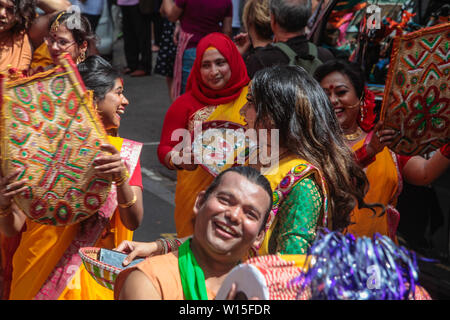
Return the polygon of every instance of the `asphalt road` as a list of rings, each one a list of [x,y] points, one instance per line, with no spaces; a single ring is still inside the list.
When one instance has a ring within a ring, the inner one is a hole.
[[[130,102],[122,119],[119,133],[121,137],[141,142],[144,144],[140,157],[144,191],[144,219],[142,225],[134,232],[134,240],[139,241],[147,241],[154,240],[162,236],[175,233],[173,214],[174,207],[175,173],[167,169],[159,163],[156,152],[160,137],[163,120],[167,109],[170,105],[165,78],[157,75],[135,78],[124,76],[124,82],[125,94]]]

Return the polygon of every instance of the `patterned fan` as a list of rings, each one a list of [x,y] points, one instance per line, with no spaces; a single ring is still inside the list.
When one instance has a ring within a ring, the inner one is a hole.
[[[244,131],[244,127],[238,124],[226,121],[212,121],[208,122],[204,122],[199,133],[195,135],[195,130],[192,144],[192,148],[196,161],[206,170],[211,174],[215,176],[229,168],[238,165],[244,165],[255,152],[257,146],[253,139],[247,136]]]
[[[289,285],[293,280],[304,272],[302,266],[304,265],[306,256],[300,255],[268,255],[250,258],[245,262],[233,268],[224,281],[216,296],[216,300],[224,300],[228,294],[233,283],[235,283],[238,295],[237,299],[248,299],[254,297],[264,300],[294,300],[297,298],[299,289],[302,284]],[[301,294],[299,299],[303,300],[307,299],[307,290],[305,290],[305,295]]]
[[[86,90],[78,72],[69,55],[63,55],[60,59],[60,66],[29,77],[6,82],[5,78],[0,79],[1,102],[0,121],[2,175],[7,175],[19,169],[21,172],[17,180],[27,179],[28,190],[14,197],[14,201],[31,220],[41,223],[58,226],[76,223],[85,219],[97,212],[106,199],[111,185],[111,181],[94,173],[93,161],[100,152],[100,144],[107,143],[105,130],[93,107],[92,93]]]
[[[402,36],[395,38],[384,96],[381,117],[384,122],[384,127],[395,130],[399,133],[389,147],[396,153],[409,156],[428,153],[435,150],[450,141],[450,89],[448,84],[450,77],[450,23],[424,29]]]

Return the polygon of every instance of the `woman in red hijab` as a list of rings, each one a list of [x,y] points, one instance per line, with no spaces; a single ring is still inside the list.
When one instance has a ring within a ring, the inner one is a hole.
[[[204,190],[213,181],[213,176],[202,167],[194,164],[193,157],[184,155],[184,163],[178,160],[183,157],[183,150],[179,147],[182,142],[191,142],[189,137],[193,134],[194,123],[219,120],[244,125],[244,120],[239,112],[246,101],[249,79],[244,61],[236,47],[229,37],[220,33],[211,33],[203,38],[198,44],[196,59],[188,79],[186,92],[177,99],[170,107],[165,116],[158,152],[158,156],[161,163],[171,170],[177,170],[177,184],[175,198],[175,222],[178,237],[190,236],[193,232],[193,218],[192,209],[198,192]],[[183,149],[185,154],[189,147]],[[189,132],[189,136],[183,134]]]

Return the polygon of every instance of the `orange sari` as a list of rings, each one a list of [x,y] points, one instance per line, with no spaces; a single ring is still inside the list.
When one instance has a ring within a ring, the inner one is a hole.
[[[78,247],[91,246],[103,247],[111,249],[117,246],[122,240],[132,240],[133,232],[129,230],[122,224],[117,208],[117,200],[113,188],[106,202],[99,211],[105,211],[105,216],[100,217],[96,220],[91,218],[81,223],[63,227],[57,227],[40,224],[26,219],[26,229],[22,234],[20,243],[13,257],[13,270],[11,287],[9,299],[14,300],[48,299],[52,300],[63,299],[91,300],[96,299],[113,299],[113,292],[99,285],[85,270],[78,255]],[[130,174],[132,175],[139,156],[142,144],[128,141],[125,148],[125,140],[117,137],[108,137],[110,143],[120,150],[123,158],[125,153],[129,153],[129,157],[125,160],[130,169]],[[106,213],[109,210],[113,210],[110,214]]]
[[[364,199],[366,203],[380,203],[392,209],[396,206],[398,196],[402,188],[402,179],[398,167],[396,155],[390,151],[386,146],[381,152],[376,155],[376,160],[369,165],[365,170],[369,183],[369,189]],[[392,210],[389,210],[380,217],[381,208],[375,208],[376,214],[375,216],[371,210],[355,208],[351,214],[351,221],[355,224],[351,224],[346,231],[359,237],[364,236],[371,237],[376,233],[389,236],[395,240],[395,230],[396,228],[395,221],[398,217],[393,216]],[[367,139],[358,142],[351,148],[354,150],[360,149],[367,140]]]

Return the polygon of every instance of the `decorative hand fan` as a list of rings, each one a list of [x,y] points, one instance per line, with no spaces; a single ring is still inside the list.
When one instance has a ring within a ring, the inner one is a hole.
[[[0,121],[2,175],[5,176],[19,169],[21,172],[17,180],[27,179],[28,191],[14,197],[14,201],[29,218],[38,223],[61,226],[79,222],[96,213],[106,199],[112,181],[94,174],[93,160],[100,152],[100,144],[107,143],[105,130],[93,107],[92,93],[86,90],[75,65],[68,54],[60,57],[60,65],[48,71],[36,74],[30,77],[7,82],[4,77],[0,79],[1,100]]]
[[[257,297],[262,300],[296,300],[298,293],[301,284],[290,285],[291,282],[301,274],[304,270],[298,266],[303,264],[306,256],[298,255],[287,255],[284,257],[281,255],[265,255],[251,258],[245,262],[235,267],[229,274],[224,281],[216,296],[216,300],[225,300],[234,282],[237,287],[237,299],[241,300],[249,299],[253,297]]]
[[[197,134],[195,129],[192,145],[195,161],[211,174],[215,176],[228,168],[238,165],[245,165],[251,155],[256,149],[256,142],[245,135],[244,127],[238,124],[226,121],[211,121],[203,123],[201,131]]]
[[[409,156],[428,153],[439,148],[450,141],[450,91],[448,83],[450,78],[450,23],[446,23],[407,34],[394,39],[391,61],[388,72],[381,114],[381,118],[384,122],[384,127],[395,130],[399,133],[389,147],[396,153]]]

